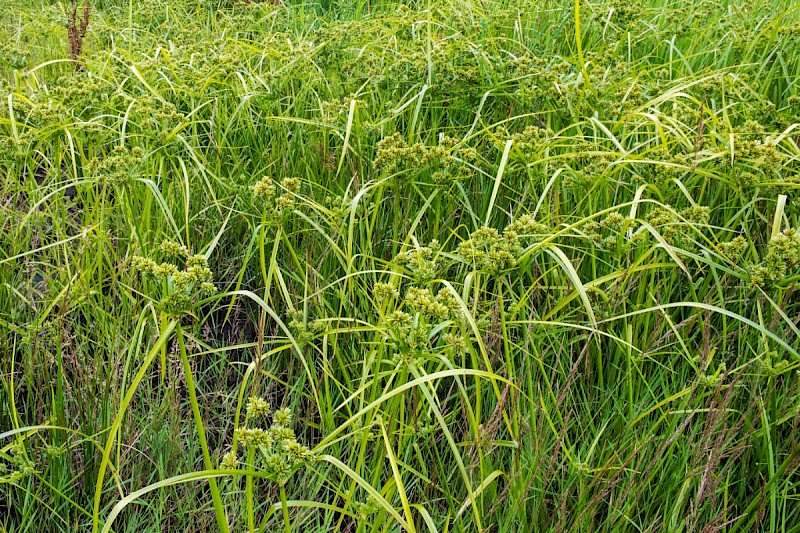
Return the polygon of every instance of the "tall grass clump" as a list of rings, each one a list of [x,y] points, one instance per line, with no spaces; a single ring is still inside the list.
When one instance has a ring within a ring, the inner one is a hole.
[[[800,200],[800,12],[792,1],[689,0],[525,2],[516,0],[259,2],[203,0],[91,2],[0,1],[0,531],[285,531],[547,531],[796,532],[800,523],[800,339]]]

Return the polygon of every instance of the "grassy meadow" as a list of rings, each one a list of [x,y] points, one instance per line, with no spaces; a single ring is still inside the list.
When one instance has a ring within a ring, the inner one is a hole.
[[[419,0],[279,0],[92,0],[88,11],[81,0],[0,0],[0,532],[441,532],[800,532],[800,6],[790,0]]]

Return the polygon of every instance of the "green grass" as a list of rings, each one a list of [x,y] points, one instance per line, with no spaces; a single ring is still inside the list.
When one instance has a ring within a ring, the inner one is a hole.
[[[96,0],[80,69],[67,60],[67,3],[0,0],[0,532],[321,531],[380,532],[653,531],[800,532],[800,344],[798,328],[800,141],[800,11],[791,1],[485,1],[245,3],[219,0]]]

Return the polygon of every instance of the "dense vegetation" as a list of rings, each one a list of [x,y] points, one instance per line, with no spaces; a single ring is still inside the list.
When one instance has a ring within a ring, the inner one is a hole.
[[[257,2],[210,0],[93,0],[86,39],[76,51],[73,5],[42,0],[0,1],[0,531],[373,531],[770,531],[800,531],[800,299],[800,201],[800,7],[789,0],[592,0],[484,0]]]

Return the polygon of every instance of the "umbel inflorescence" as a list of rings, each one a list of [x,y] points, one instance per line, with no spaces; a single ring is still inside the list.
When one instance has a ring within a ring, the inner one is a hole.
[[[272,424],[268,429],[263,423],[271,414],[270,405],[262,398],[250,398],[246,409],[245,424],[235,430],[233,449],[223,456],[221,463],[222,468],[235,469],[239,464],[238,453],[240,446],[255,463],[244,466],[262,471],[268,479],[280,485],[284,485],[296,471],[316,460],[316,455],[306,446],[299,443],[292,428],[293,414],[289,408],[282,408],[272,413]]]
[[[300,192],[301,184],[300,179],[295,177],[285,178],[278,184],[271,177],[265,176],[251,187],[254,202],[260,210],[265,223],[272,226],[279,224],[295,208],[297,196]]]
[[[5,483],[16,483],[27,476],[36,472],[34,463],[27,455],[24,446],[21,441],[11,446],[7,455],[5,455],[6,461],[2,460],[4,454],[0,454],[0,484]]]
[[[373,167],[377,171],[382,171],[388,174],[406,173],[410,176],[414,176],[425,170],[431,170],[433,182],[437,184],[453,181],[462,181],[472,176],[472,171],[468,168],[468,163],[477,159],[479,153],[473,148],[466,147],[459,149],[457,140],[451,137],[443,136],[435,146],[428,146],[420,142],[410,145],[398,132],[381,140],[377,144]]]
[[[794,270],[800,263],[800,234],[796,229],[788,228],[770,239],[767,247],[767,251],[759,263],[750,266],[749,270],[751,287],[764,287],[779,282]]]
[[[438,357],[442,353],[450,354],[467,352],[470,343],[463,333],[467,326],[464,320],[464,304],[450,286],[445,283],[453,267],[465,264],[470,270],[484,272],[490,276],[502,275],[515,269],[528,244],[536,241],[547,233],[547,227],[536,221],[532,215],[522,215],[501,232],[491,227],[481,227],[474,231],[456,247],[453,253],[445,253],[439,241],[433,241],[427,246],[419,246],[399,253],[395,258],[394,265],[407,273],[411,282],[407,287],[387,282],[374,283],[372,296],[380,308],[385,341],[395,353],[392,360],[397,364],[420,368],[427,359]]]
[[[524,249],[524,242],[532,240],[545,233],[547,229],[543,224],[539,223],[530,215],[523,215],[505,228],[502,233],[493,228],[483,227],[471,233],[470,238],[461,242],[456,251],[463,261],[471,265],[477,270],[498,273],[515,267],[518,259]]]
[[[173,315],[178,316],[187,312],[201,299],[214,294],[217,290],[213,282],[213,274],[204,255],[198,254],[192,254],[186,246],[170,241],[164,241],[160,246],[161,253],[183,262],[183,269],[170,262],[157,263],[149,258],[135,255],[132,262],[134,268],[141,272],[143,276],[150,278],[161,284],[161,295],[159,303],[163,310]]]

